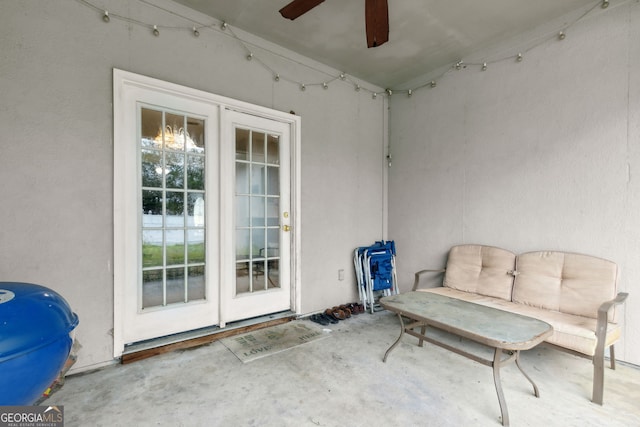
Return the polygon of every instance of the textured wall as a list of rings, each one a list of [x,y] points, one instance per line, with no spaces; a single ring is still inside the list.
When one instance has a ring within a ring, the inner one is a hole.
[[[354,247],[382,238],[384,157],[386,107],[384,99],[373,100],[368,92],[355,92],[349,83],[337,80],[327,90],[312,86],[302,93],[297,85],[284,81],[274,82],[271,73],[257,61],[246,61],[244,48],[228,33],[203,29],[197,39],[189,31],[164,30],[155,38],[149,29],[114,19],[106,25],[101,18],[101,13],[73,0],[23,0],[3,2],[0,18],[0,130],[0,175],[2,202],[0,206],[0,280],[34,282],[53,288],[65,296],[81,319],[76,335],[82,346],[75,369],[86,369],[110,362],[112,356],[113,296],[113,154],[112,71],[114,67],[288,112],[292,110],[302,117],[302,313],[356,300],[351,258]],[[281,73],[299,81],[320,82],[339,72],[243,33],[235,32],[255,44],[255,54]],[[153,2],[177,15],[136,0],[105,0],[98,3],[115,14],[167,26],[190,26],[180,15],[192,17],[196,22],[213,22],[208,18],[166,0]],[[338,269],[346,269],[346,279],[338,282]]]
[[[616,357],[640,365],[640,268],[637,263],[640,256],[640,146],[640,46],[640,6],[634,1],[604,10],[597,8],[595,13],[569,28],[566,40],[559,41],[549,27],[529,36],[529,40],[549,40],[526,52],[521,63],[512,58],[492,64],[484,72],[477,66],[451,71],[438,80],[438,87],[416,90],[411,98],[394,96],[391,101],[390,142],[394,160],[389,176],[389,235],[397,241],[401,287],[406,290],[411,286],[414,270],[443,267],[448,248],[458,243],[478,243],[502,247],[517,252],[548,249],[580,252],[613,260],[620,266],[620,288],[630,293],[624,316],[625,332]],[[525,37],[477,54],[467,62],[481,62],[527,49]]]

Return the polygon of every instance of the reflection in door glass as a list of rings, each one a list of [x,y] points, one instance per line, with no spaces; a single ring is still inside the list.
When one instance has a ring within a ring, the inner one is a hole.
[[[142,275],[140,308],[145,309],[206,299],[205,276],[205,125],[204,120],[187,115],[143,107],[140,111],[140,169],[142,186],[140,196],[141,204],[140,208],[142,229],[141,244]]]
[[[279,275],[279,246],[280,227],[279,206],[280,191],[279,184],[279,136],[249,129],[235,128],[235,157],[236,183],[235,187],[236,266],[236,295],[263,291],[280,287]]]

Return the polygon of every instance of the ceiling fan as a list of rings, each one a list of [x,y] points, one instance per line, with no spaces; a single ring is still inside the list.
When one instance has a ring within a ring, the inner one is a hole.
[[[376,47],[381,45],[388,41],[389,30],[388,11],[388,7],[387,0],[366,0],[365,13],[367,44],[369,48]],[[282,16],[287,19],[294,20],[304,14],[324,1],[325,0],[293,0],[279,11]]]

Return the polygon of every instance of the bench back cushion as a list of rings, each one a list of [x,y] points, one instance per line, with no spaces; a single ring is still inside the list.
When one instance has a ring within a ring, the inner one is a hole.
[[[502,299],[510,301],[512,295],[513,277],[511,273],[515,268],[515,261],[516,255],[506,250],[490,246],[476,245],[461,245],[450,248],[443,285],[450,288]]]
[[[556,311],[593,318],[597,318],[598,307],[603,302],[614,298],[617,291],[617,265],[611,261],[586,255],[561,252],[540,251],[522,254],[518,256],[516,264],[517,273],[514,281],[513,298],[514,302]],[[614,309],[608,321],[614,321]]]

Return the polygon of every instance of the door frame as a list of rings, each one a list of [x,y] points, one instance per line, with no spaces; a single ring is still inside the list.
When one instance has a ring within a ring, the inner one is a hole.
[[[291,310],[299,315],[301,304],[301,228],[301,118],[294,114],[287,113],[199,90],[114,68],[113,75],[114,112],[113,116],[114,136],[114,243],[113,266],[114,288],[114,327],[113,331],[114,343],[113,353],[115,358],[122,356],[126,343],[124,338],[125,324],[125,289],[130,273],[127,267],[127,257],[131,255],[125,235],[131,232],[131,223],[137,223],[136,219],[128,218],[129,206],[122,189],[127,187],[123,174],[115,173],[122,160],[122,151],[118,146],[118,141],[127,141],[132,138],[120,124],[126,122],[124,115],[127,110],[125,103],[130,102],[125,95],[130,88],[142,88],[188,98],[206,103],[218,109],[218,124],[225,109],[258,116],[284,123],[290,127],[291,143],[290,147],[291,197],[290,215],[291,229],[291,260],[290,264],[291,290]],[[228,247],[228,240],[234,235],[231,231],[221,229],[218,250],[221,268],[216,273],[216,283],[222,283],[225,268],[221,266],[234,264],[230,258],[232,254],[225,254],[222,248]],[[225,309],[220,287],[218,291],[219,317],[223,319]],[[220,168],[218,177],[224,176],[225,170],[231,166],[223,162],[211,167]],[[213,136],[220,142],[223,136],[222,126],[218,126],[218,134]],[[228,196],[220,186],[220,200]],[[220,205],[218,215],[224,215],[223,209]],[[222,329],[226,325],[221,321],[219,325]],[[133,161],[129,158],[126,163]]]

